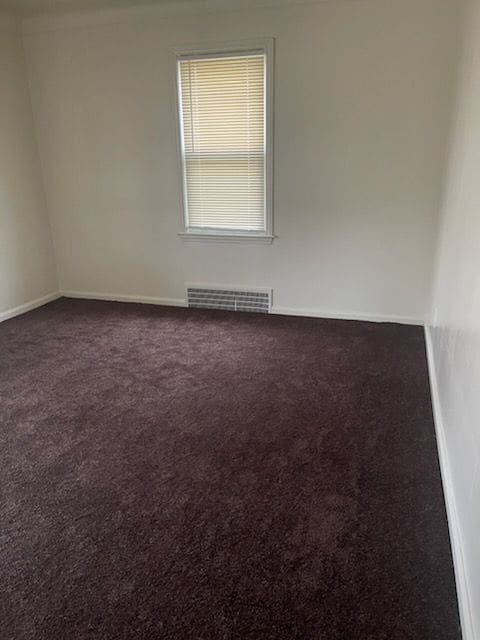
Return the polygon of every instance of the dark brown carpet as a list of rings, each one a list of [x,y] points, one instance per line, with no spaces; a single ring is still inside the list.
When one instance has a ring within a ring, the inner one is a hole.
[[[1,487],[0,588],[1,640],[122,640],[149,639],[202,640],[458,640],[460,636],[452,566],[433,427],[422,328],[416,327],[213,312],[63,299],[0,325],[0,479]]]

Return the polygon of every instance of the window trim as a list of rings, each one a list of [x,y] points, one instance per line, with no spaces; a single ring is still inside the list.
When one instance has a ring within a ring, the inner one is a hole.
[[[181,239],[229,242],[239,242],[248,241],[270,243],[274,240],[273,223],[273,150],[274,116],[273,84],[274,74],[274,38],[262,38],[223,43],[188,45],[174,48],[174,52],[176,59],[176,113],[178,156],[178,163],[181,179],[181,229],[178,234]],[[219,57],[230,54],[244,55],[261,52],[265,55],[265,147],[266,151],[265,164],[265,230],[261,232],[240,230],[207,228],[203,230],[199,228],[189,228],[187,219],[186,194],[186,176],[183,159],[184,155],[184,147],[181,117],[181,89],[179,68],[181,60],[203,56]]]

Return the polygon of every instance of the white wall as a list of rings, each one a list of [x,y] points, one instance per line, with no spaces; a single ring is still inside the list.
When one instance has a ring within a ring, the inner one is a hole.
[[[474,0],[471,4],[463,66],[459,84],[459,96],[455,120],[456,124],[451,147],[448,181],[444,204],[444,217],[434,293],[432,326],[428,330],[440,445],[443,450],[444,475],[451,508],[450,518],[457,555],[457,566],[466,640],[480,639],[480,350],[480,0]]]
[[[230,11],[166,13],[160,6],[75,17],[30,19],[25,27],[35,117],[59,265],[61,289],[183,299],[185,281],[274,287],[274,304],[281,309],[310,309],[321,314],[389,316],[423,320],[431,277],[436,221],[452,89],[459,17],[458,0],[335,0],[318,4]],[[181,218],[180,177],[177,163],[174,47],[186,43],[226,41],[266,36],[276,36],[275,141],[275,240],[272,245],[191,243],[176,236]]]
[[[58,286],[49,224],[48,220],[35,140],[24,53],[19,25],[13,19],[0,15],[0,318],[6,317],[10,310],[57,290]]]

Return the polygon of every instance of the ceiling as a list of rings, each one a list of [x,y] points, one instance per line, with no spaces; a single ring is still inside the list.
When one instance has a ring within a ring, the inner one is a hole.
[[[270,6],[290,4],[307,4],[321,2],[327,0],[0,0],[0,13],[4,12],[25,17],[48,13],[103,9],[119,7],[130,7],[150,5],[174,6],[179,5],[195,5],[209,7],[244,8],[249,8],[253,6]]]
[[[120,6],[127,6],[142,5],[151,3],[162,4],[171,4],[179,0],[0,0],[0,10],[4,10],[8,12],[12,12],[24,15],[55,11],[60,11],[105,8]]]

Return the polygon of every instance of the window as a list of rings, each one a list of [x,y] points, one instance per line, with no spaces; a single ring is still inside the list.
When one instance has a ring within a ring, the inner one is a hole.
[[[271,208],[271,121],[269,105],[271,90],[269,78],[269,46],[256,48],[178,54],[179,121],[180,125],[183,183],[185,235],[201,237],[238,237],[272,239]]]

